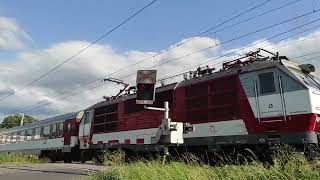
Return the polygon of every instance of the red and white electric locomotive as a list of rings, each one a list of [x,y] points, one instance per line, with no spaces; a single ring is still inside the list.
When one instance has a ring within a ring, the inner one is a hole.
[[[165,101],[169,102],[170,118],[164,118],[163,112],[147,110],[141,105],[136,104],[136,94],[126,94],[94,105],[84,110],[83,115],[77,127],[78,135],[78,141],[74,147],[74,160],[79,159],[84,161],[93,157],[95,153],[105,149],[115,149],[120,148],[126,151],[148,152],[165,150],[164,146],[187,149],[215,150],[226,147],[262,147],[274,143],[282,143],[303,146],[307,144],[318,144],[319,140],[320,123],[319,119],[320,109],[320,81],[314,76],[315,67],[310,64],[299,64],[283,56],[260,49],[249,53],[243,58],[224,63],[222,70],[213,72],[209,68],[192,72],[183,81],[159,87],[156,90],[155,107],[162,107]],[[16,150],[20,141],[8,141],[3,139],[0,151]],[[15,131],[5,130],[0,133],[4,137]],[[261,50],[271,54],[271,56],[261,56]]]

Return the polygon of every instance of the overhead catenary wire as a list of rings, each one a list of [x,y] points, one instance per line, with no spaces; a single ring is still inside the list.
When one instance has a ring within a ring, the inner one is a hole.
[[[91,90],[90,88],[89,90]],[[63,98],[65,98],[64,96]],[[51,103],[50,101],[49,103]],[[82,90],[82,92],[83,92],[83,91]],[[78,93],[77,92],[77,94],[78,94]]]
[[[108,36],[115,31],[132,19],[156,2],[158,0],[153,0],[142,8],[134,13],[124,20],[119,24],[114,27],[92,42],[88,45],[83,48],[73,55],[65,60],[61,63],[51,69],[35,79],[25,85],[21,88],[18,89],[12,93],[9,94],[1,98],[0,97],[0,102],[1,102],[9,97],[10,97],[20,91],[29,87],[40,80],[41,79],[49,74],[62,66],[72,60],[79,55],[94,45],[99,42],[103,39]]]
[[[223,25],[252,11],[268,3],[273,0],[267,0],[244,11],[212,27],[200,33],[195,35],[194,37],[174,46],[171,47],[152,56],[137,62],[126,67],[115,71],[107,75],[105,75],[96,79],[92,81],[87,82],[74,89],[64,91],[55,96],[54,96],[50,98],[55,98],[74,90],[80,89],[80,88],[88,85],[101,80],[108,76],[112,75],[132,67],[136,65],[158,56],[168,51],[187,43],[191,42],[200,36],[202,36],[216,28],[217,28]],[[273,9],[262,14],[256,15],[258,16],[253,16],[250,20],[261,16],[274,11],[278,10],[296,3],[303,0],[298,0],[291,2],[274,9]],[[37,104],[33,104],[23,108],[23,110],[30,108]],[[46,103],[46,100],[41,101]],[[249,22],[249,19],[245,20]],[[227,28],[231,28],[230,26]],[[2,99],[0,99],[1,103]]]
[[[61,109],[53,111],[50,111],[50,113],[44,113],[48,115],[52,115],[56,114],[53,112],[61,112],[62,109],[64,111],[62,112],[67,112],[71,110],[79,109],[79,105],[75,106],[73,106],[66,108]],[[315,57],[308,59],[308,61],[311,60],[318,58],[320,58],[320,56],[316,56],[318,57]],[[83,103],[83,105],[88,105],[86,106],[90,105],[91,102],[85,102],[87,103]],[[180,76],[184,74],[185,72],[183,73],[177,74],[174,76]],[[100,99],[99,97],[98,99],[92,101],[96,101]],[[298,61],[301,62],[305,62],[303,61]],[[173,77],[172,75],[171,78]],[[159,79],[162,80],[164,79]],[[306,59],[305,61],[307,61]],[[157,82],[159,82],[158,80]]]
[[[240,21],[229,26],[227,26],[223,28],[217,30],[213,32],[211,32],[207,34],[204,34],[207,36],[212,34],[216,34],[217,33],[233,27],[249,21],[258,17],[261,17],[262,16],[270,13],[284,8],[299,2],[303,0],[295,0],[297,1],[290,2],[281,6],[278,7],[264,12],[248,18]]]
[[[295,40],[294,42],[286,43],[288,44],[279,45],[275,47],[269,49],[271,49],[280,48],[290,46],[290,45],[298,43],[302,41],[305,41],[320,37],[320,33],[319,35],[312,36],[307,38]]]
[[[297,43],[301,43],[303,41],[310,40],[315,38],[319,38],[320,36],[320,35],[315,35],[317,36],[307,37],[309,38],[295,40],[294,42],[288,43],[283,45],[279,45],[271,48],[269,49],[274,49],[283,47],[290,46]],[[181,76],[187,72],[185,71],[181,72],[178,73],[180,74],[177,74],[163,78],[159,79],[158,82],[162,82],[161,81],[169,79],[174,77]],[[290,59],[296,59],[300,57],[303,57],[311,55],[320,53],[320,51],[314,51],[316,52],[312,52],[301,55],[300,56],[290,57]],[[298,33],[293,35],[294,36],[299,35],[297,34],[301,34],[301,32]],[[280,40],[273,43],[276,43],[282,41],[283,39]],[[300,61],[298,62],[302,62],[304,61]],[[314,29],[313,27],[312,29]],[[303,31],[302,33],[304,33]],[[292,37],[291,35],[290,37]],[[217,65],[216,63],[215,65]]]
[[[317,20],[313,21],[312,21],[306,24],[290,30],[292,31],[293,30],[297,29],[306,25],[311,24],[309,23],[314,23],[315,21],[319,21]],[[86,91],[88,90],[83,90],[85,91],[81,91],[73,94],[70,96],[73,96],[81,93]],[[58,101],[63,99],[67,97],[63,97],[54,101]],[[291,32],[289,31],[285,32],[280,34],[283,34],[289,32]],[[37,108],[43,106],[43,105],[39,106],[34,108]],[[134,74],[136,73],[134,73],[132,74],[127,75],[130,76]],[[96,88],[95,86],[94,88],[88,89],[90,90]],[[52,102],[48,102],[50,103],[44,104],[45,105],[49,104]]]
[[[208,62],[209,62],[223,57],[235,53],[258,44],[264,41],[266,41],[272,39],[281,35],[285,34],[303,27],[318,21],[319,19],[312,21],[300,26],[296,27],[284,32],[278,34],[270,37],[262,41],[260,41],[244,48],[242,48],[232,52],[219,57],[218,58],[210,59],[210,61],[205,61]],[[65,99],[90,90],[95,89],[99,87],[103,86],[106,84],[89,89],[82,91],[77,92],[68,96],[69,97],[63,97],[59,99],[58,99],[54,101],[64,100],[66,100]],[[320,26],[320,25],[315,27],[307,29],[298,33],[296,33],[287,37],[286,38],[289,38],[306,32],[316,28]],[[131,74],[124,76],[119,79],[122,79],[133,75],[136,73],[132,73],[134,74]],[[50,104],[49,102],[48,104],[42,105],[34,108],[34,109],[42,107],[46,105]],[[283,40],[284,38],[278,41],[278,42]],[[197,66],[192,66],[192,68],[196,67]],[[196,65],[199,66],[199,65],[200,64]],[[201,64],[203,64],[202,62]],[[190,69],[189,67],[188,69]],[[186,70],[185,72],[187,72]]]
[[[189,67],[182,70],[177,73],[185,73],[189,71],[189,70],[194,68],[197,67],[201,66],[212,61],[214,61],[222,58],[228,56],[246,49],[250,47],[252,47],[259,44],[263,42],[267,42],[269,40],[279,36],[295,30],[305,26],[313,23],[320,20],[320,19],[316,19],[316,20],[310,22],[292,29],[289,30],[268,38],[258,42],[254,43],[250,45],[236,50],[225,54],[215,58],[207,60],[201,63],[194,66]],[[291,35],[285,38],[279,40],[273,43],[276,43],[282,41],[282,40],[290,38],[295,36],[306,32],[317,28],[320,27],[320,25],[313,27],[297,33]],[[222,64],[224,62],[221,62],[213,64],[214,65]],[[164,78],[176,75],[174,73],[173,75],[169,75],[165,77]]]
[[[54,111],[50,111],[50,113],[46,113],[44,114],[51,115],[52,115],[56,113],[57,112],[61,112],[62,109],[64,113],[65,111],[65,113],[71,111],[69,110],[79,109],[79,106],[85,105],[89,106],[91,103],[92,102],[87,102],[85,103],[79,104],[75,106],[72,106],[67,108],[59,109]],[[308,61],[319,58],[320,60],[320,56],[316,56],[318,57],[314,57],[306,60],[300,61],[297,62],[303,62]],[[175,76],[180,76],[184,74],[186,72],[178,74],[177,74],[173,76],[169,77],[171,78]],[[311,52],[310,54],[309,52],[308,55],[313,54],[315,54],[315,52]],[[299,57],[301,56],[295,56],[290,59],[294,58]],[[160,82],[158,81],[163,80],[166,78],[163,78],[156,82]],[[96,101],[100,99],[99,97],[98,99],[92,100],[95,101]],[[293,44],[291,43],[289,44],[288,45],[288,46]],[[301,43],[301,40],[297,40],[300,41]],[[303,54],[306,55],[307,55],[307,54]],[[278,47],[277,45],[276,47]]]
[[[302,34],[308,31],[313,30],[320,27],[320,25],[316,25],[318,26],[313,27],[297,33],[290,35],[289,37],[283,38],[272,43],[277,43],[289,38],[293,37],[297,35]],[[257,45],[267,40],[263,40],[263,41],[255,43],[243,49],[245,49],[249,47],[253,47],[251,46]],[[260,48],[265,48],[269,46],[271,44],[268,44],[263,46]],[[222,64],[224,62],[220,62],[215,64],[214,65]],[[243,50],[242,47],[241,50]],[[210,61],[212,61],[211,59]]]
[[[304,62],[318,59],[319,58],[320,60],[320,56],[314,56],[316,57],[308,58],[297,62]],[[317,53],[319,53],[318,51]]]
[[[293,57],[290,59],[295,59],[303,57],[312,55],[317,54],[319,54],[320,52],[320,51],[314,51],[316,52],[305,53],[305,54]]]
[[[230,52],[224,55],[211,59],[208,60],[195,66],[193,66],[183,70],[182,71],[181,73],[185,71],[185,70],[189,70],[195,67],[200,66],[211,61],[220,59],[226,56],[231,55],[235,53],[245,49],[249,47],[251,47],[255,45],[259,44],[263,42],[267,42],[269,40],[279,36],[295,30],[310,24],[320,21],[320,17],[319,19],[317,19],[302,25],[295,28],[291,29],[288,31],[286,31],[276,35],[263,40],[255,43],[249,46],[238,49],[232,52]],[[298,34],[295,34],[291,36],[297,35]],[[305,31],[302,31],[302,33],[305,32]],[[309,29],[307,30],[306,31],[311,30]],[[315,28],[310,28],[312,29],[316,28],[314,27]],[[301,34],[301,33],[297,33],[300,34]]]

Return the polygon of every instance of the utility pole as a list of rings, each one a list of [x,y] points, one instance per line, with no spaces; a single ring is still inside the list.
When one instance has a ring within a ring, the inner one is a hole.
[[[21,115],[20,127],[21,126],[24,124],[24,116],[26,116],[22,113],[20,113],[18,114]]]

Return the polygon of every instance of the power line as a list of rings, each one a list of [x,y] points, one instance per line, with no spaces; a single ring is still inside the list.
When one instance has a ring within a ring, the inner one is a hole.
[[[246,47],[241,48],[231,52],[215,58],[211,59],[208,60],[196,65],[197,66],[192,66],[188,68],[182,70],[177,73],[182,73],[189,72],[187,71],[196,67],[201,66],[204,64],[208,63],[212,61],[217,60],[222,58],[233,54],[241,51],[248,48],[253,46],[256,45],[261,44],[259,43],[265,42],[269,40],[279,36],[295,30],[305,26],[313,23],[320,20],[320,18],[305,24],[289,30],[281,33],[274,36],[272,36],[264,40],[257,42]],[[316,26],[294,34],[287,37],[279,40],[273,43],[276,43],[288,38],[293,37],[297,35],[301,34],[314,29],[320,27],[320,25]],[[220,62],[218,63],[212,65],[215,65],[221,64],[224,62]],[[173,76],[176,74],[167,76],[168,77]]]
[[[112,33],[139,14],[147,8],[156,2],[158,0],[153,0],[142,8],[127,18],[119,24],[101,36],[85,47],[67,59],[50,70],[27,84],[21,88],[17,90],[12,93],[5,96],[0,99],[0,102],[22,90],[30,86],[41,79],[57,69],[62,66],[66,63],[72,60],[80,54],[82,53],[100,41]]]
[[[308,13],[301,15],[295,17],[278,23],[274,24],[270,26],[265,27],[249,33],[245,34],[229,40],[225,41],[221,43],[216,44],[212,46],[207,47],[192,53],[190,53],[186,55],[170,60],[167,61],[156,65],[151,67],[151,68],[155,68],[155,67],[169,63],[177,60],[181,59],[190,55],[193,55],[210,49],[214,47],[216,47],[242,38],[259,32],[275,27],[288,22],[298,19],[302,17],[304,17],[317,12],[320,11],[320,10],[316,10],[318,11],[312,11]],[[320,20],[320,19],[313,21],[312,23]]]
[[[77,95],[75,94],[79,94],[86,91],[91,90],[91,89],[89,89],[88,90],[77,92],[79,93],[72,94],[72,96]],[[296,17],[297,18],[304,17],[302,16],[308,15],[312,13],[315,13],[316,11],[315,12],[307,13],[307,14]],[[61,100],[67,98],[67,97],[65,97],[55,100],[56,101]],[[52,102],[48,102],[48,103],[41,105],[42,106],[50,104]],[[31,109],[31,110],[35,108],[37,108],[41,106],[37,106]],[[282,22],[283,23],[287,22],[290,20],[286,20],[288,21]],[[279,23],[275,24],[277,25],[281,24]],[[159,66],[163,64],[158,64],[160,65],[156,65]],[[94,88],[91,88],[93,89],[96,88],[95,86]],[[269,27],[271,26],[267,27],[267,28],[271,28]],[[258,30],[258,32],[260,31],[262,30]],[[132,75],[131,73],[129,76]],[[299,1],[294,1],[297,2]],[[257,32],[252,32],[255,33]],[[31,106],[27,106],[30,107],[31,107]],[[273,26],[275,26],[274,24]],[[71,96],[67,96],[69,97]],[[35,105],[31,105],[33,106]]]
[[[320,33],[319,35],[312,36],[304,39],[300,39],[296,40],[293,42],[282,45],[277,46],[277,48],[280,48],[292,45],[293,44],[300,43],[298,42],[309,40],[311,39],[320,37]],[[270,49],[276,49],[274,48],[276,47],[272,48]]]
[[[206,34],[206,36],[217,33],[218,32],[231,28],[238,25],[256,18],[267,14],[281,9],[294,4],[299,2],[303,0],[295,0],[297,1],[290,2],[288,3],[273,9],[267,11],[256,15],[243,20],[237,23],[225,27],[208,34]]]
[[[283,38],[277,41],[276,41],[272,43],[277,43],[283,41],[281,40],[287,39],[294,36],[305,33],[307,31],[309,31],[320,27],[320,25],[317,25],[317,26],[310,28],[301,32],[299,32],[289,36],[290,37]],[[261,47],[264,48],[270,45],[266,45]],[[259,42],[252,45],[256,45],[262,42]],[[219,62],[221,63],[213,64],[215,65],[223,63],[224,62]],[[247,46],[250,47],[252,46]],[[245,47],[244,49],[246,49]]]
[[[194,37],[174,46],[167,49],[156,54],[152,56],[137,62],[121,69],[115,71],[107,75],[105,75],[94,80],[85,83],[76,88],[69,90],[67,90],[55,96],[54,96],[50,98],[55,98],[67,93],[70,91],[73,91],[98,81],[101,80],[107,76],[113,75],[117,73],[132,67],[136,65],[156,57],[162,54],[189,42],[190,42],[212,30],[221,26],[229,22],[246,14],[266,4],[272,0],[268,0],[254,6],[249,9],[242,12],[208,29],[200,33],[195,35]],[[296,3],[303,0],[297,0],[292,2],[266,12],[250,18],[250,20],[261,16],[276,10],[278,10]],[[33,106],[39,104],[37,103],[23,108],[23,110],[27,109]],[[245,20],[249,22],[249,19]],[[43,101],[39,103],[46,102],[44,101]],[[1,103],[2,99],[0,99]],[[227,27],[230,28],[230,27],[231,26]]]
[[[320,56],[316,56],[311,58],[310,58],[299,61],[297,62],[303,62],[310,61],[315,59],[320,58]],[[318,51],[317,53],[319,53]],[[314,52],[314,54],[315,54],[315,53]]]
[[[247,47],[242,48],[232,52],[224,55],[217,58],[211,59],[202,63],[197,65],[198,66],[211,61],[219,59],[228,55],[230,55],[240,51],[247,48],[258,44],[262,42],[267,41],[274,38],[279,36],[290,32],[303,27],[307,25],[311,24],[320,20],[320,18],[318,19],[317,19],[305,24],[289,30],[276,35],[270,37],[262,41],[260,41],[251,45]],[[102,86],[98,86],[90,89],[85,89],[87,90],[77,92],[73,94],[66,96],[68,97],[63,97],[59,99],[55,100],[56,101],[64,100],[69,97],[82,93],[89,90],[95,89]],[[320,26],[319,24],[318,26],[311,28],[308,29],[298,33],[296,33],[285,38],[283,39],[286,39],[306,32],[316,28]],[[120,78],[121,79],[134,75],[136,73],[132,73],[132,74],[127,75]],[[38,106],[34,108],[33,109],[37,108],[42,107],[51,103],[50,101],[49,103],[39,106]],[[184,73],[186,69],[187,70],[195,67],[197,66],[193,66],[183,70]],[[277,42],[284,40],[282,39]]]
[[[298,56],[293,57],[290,59],[296,59],[302,57],[308,56],[320,53],[320,51],[314,51],[316,52],[306,53],[305,54]]]
[[[192,41],[198,37],[203,35],[210,31],[223,25],[229,22],[258,8],[266,4],[272,0],[268,0],[251,8],[234,16],[231,18],[218,24],[198,34],[194,35],[194,37],[185,41],[181,43],[171,47],[156,54],[147,58],[132,64],[121,69],[115,71],[106,75],[99,77],[99,78],[92,81],[90,81],[84,84],[77,88],[79,88],[87,85],[98,81],[101,80],[107,76],[113,75],[124,70],[131,68],[136,65],[151,59],[156,57],[168,51],[181,46],[182,45]],[[283,6],[280,7],[282,8],[277,8],[277,10],[293,4],[303,0],[298,0],[291,3],[289,3]],[[261,16],[260,14],[259,16]]]
[[[260,41],[249,46],[248,47],[250,47],[256,45],[260,43],[265,42],[269,40],[279,36],[295,30],[305,26],[311,24],[320,20],[320,18],[315,20],[314,20],[301,26],[299,26],[297,27],[276,35],[268,38],[264,40]],[[213,59],[211,59],[202,63],[197,65],[198,66],[200,66],[208,62],[215,60],[220,59],[224,57],[235,53],[247,48],[247,47],[242,47],[244,48],[241,48],[237,50],[226,54]],[[193,66],[183,70],[182,72],[186,70],[189,70],[195,67],[196,66]],[[297,33],[300,34],[302,33]],[[314,29],[313,27],[312,29]],[[309,28],[308,30],[310,30]],[[303,32],[305,32],[304,30]],[[296,33],[295,35],[297,35]]]

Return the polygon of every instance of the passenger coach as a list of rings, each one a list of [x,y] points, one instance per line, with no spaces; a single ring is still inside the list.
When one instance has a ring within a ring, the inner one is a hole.
[[[0,152],[18,152],[38,155],[42,157],[47,157],[51,159],[51,161],[62,160],[66,162],[70,162],[73,158],[70,153],[74,156],[78,151],[78,136],[79,124],[81,117],[82,119],[83,112],[77,112],[42,120],[29,124],[9,129],[5,129],[0,132]]]

